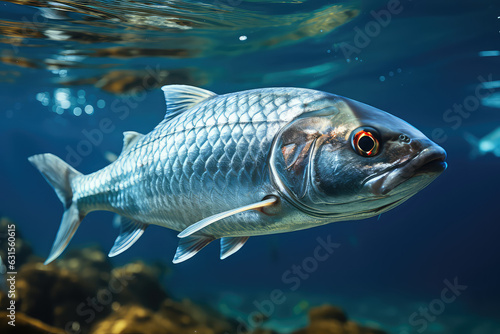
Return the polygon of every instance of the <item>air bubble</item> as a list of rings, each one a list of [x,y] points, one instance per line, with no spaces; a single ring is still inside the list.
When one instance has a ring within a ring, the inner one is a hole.
[[[103,108],[105,107],[106,103],[104,100],[101,99],[97,101],[97,107],[102,109]]]
[[[71,102],[68,100],[64,100],[60,102],[60,104],[61,108],[66,109],[67,109],[71,106]]]
[[[85,113],[89,114],[89,115],[93,114],[94,110],[93,106],[92,105],[88,105],[86,106],[85,107]]]

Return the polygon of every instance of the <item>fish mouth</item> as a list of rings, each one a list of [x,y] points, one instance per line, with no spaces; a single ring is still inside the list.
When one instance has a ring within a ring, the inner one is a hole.
[[[371,193],[377,196],[385,196],[404,183],[410,183],[406,189],[414,187],[416,192],[423,188],[438,176],[447,168],[446,159],[446,152],[441,147],[437,146],[425,149],[407,163],[388,172],[369,180],[365,185]],[[406,182],[414,179],[415,182]]]

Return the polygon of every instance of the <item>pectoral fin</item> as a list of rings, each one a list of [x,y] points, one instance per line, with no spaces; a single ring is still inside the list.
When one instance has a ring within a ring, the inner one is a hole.
[[[185,261],[197,254],[204,247],[214,240],[214,237],[200,236],[191,236],[180,240],[176,253],[174,257],[173,262],[175,264]]]
[[[185,238],[218,221],[228,217],[245,211],[257,209],[269,206],[274,204],[278,200],[274,197],[270,198],[262,201],[238,208],[220,213],[206,218],[196,223],[191,225],[181,232],[178,236],[180,238]]]
[[[123,252],[129,248],[141,237],[145,230],[147,226],[146,224],[123,217],[117,215],[114,220],[113,225],[120,227],[120,233],[108,255],[109,257],[113,257]]]
[[[235,253],[240,249],[241,249],[246,242],[249,238],[250,237],[223,237],[225,238],[221,238],[221,250],[220,259],[222,260],[230,256]]]

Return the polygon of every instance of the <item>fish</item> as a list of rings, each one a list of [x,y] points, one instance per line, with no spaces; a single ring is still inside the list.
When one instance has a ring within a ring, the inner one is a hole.
[[[303,88],[262,88],[220,95],[201,88],[183,85],[167,85],[162,88],[166,102],[165,118],[150,133],[124,132],[122,151],[116,160],[100,170],[84,175],[53,154],[38,154],[28,158],[55,190],[65,209],[53,246],[45,263],[50,263],[64,251],[85,216],[96,209],[117,213],[114,222],[120,231],[109,253],[110,257],[118,255],[132,246],[151,224],[178,231],[179,243],[172,262],[179,263],[189,259],[213,241],[220,240],[220,259],[225,259],[240,250],[250,237],[296,231],[339,221],[359,220],[379,215],[399,205],[427,186],[446,169],[446,151],[417,129],[399,118],[369,105],[326,92]]]
[[[496,157],[500,157],[500,126],[494,130],[486,135],[482,138],[478,138],[473,135],[469,133],[464,133],[464,137],[467,142],[471,145],[472,149],[469,155],[471,159],[474,159],[481,155],[486,155],[484,154],[490,153],[494,154]]]

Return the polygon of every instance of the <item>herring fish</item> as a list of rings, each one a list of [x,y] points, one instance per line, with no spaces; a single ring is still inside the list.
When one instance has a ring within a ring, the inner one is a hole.
[[[87,176],[82,174],[52,154],[40,154],[28,158],[54,188],[65,209],[56,238],[46,264],[54,260],[64,251],[84,217],[92,211],[105,210],[116,213],[120,232],[109,254],[114,257],[132,246],[150,225],[157,225],[178,231],[179,243],[173,262],[178,263],[189,259],[212,241],[220,239],[220,258],[224,259],[238,251],[251,236],[295,231],[338,221],[358,220],[378,215],[402,203],[432,182],[446,168],[445,151],[408,123],[379,109],[339,96],[315,90],[298,88],[265,88],[219,95],[204,89],[182,85],[162,86],[166,101],[166,117],[150,133],[125,132],[122,152],[113,163]]]

